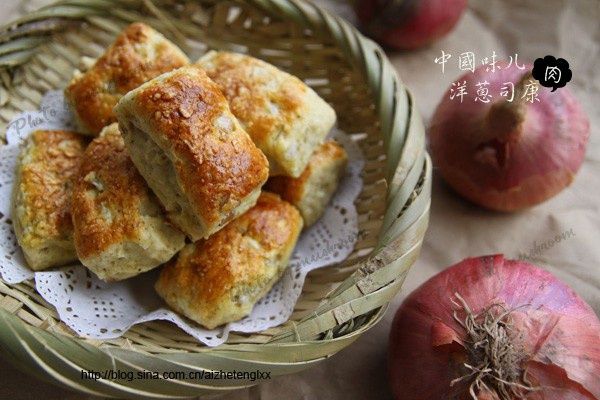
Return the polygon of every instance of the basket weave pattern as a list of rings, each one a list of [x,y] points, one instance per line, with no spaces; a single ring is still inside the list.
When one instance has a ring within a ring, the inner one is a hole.
[[[359,144],[366,158],[363,174],[364,188],[356,203],[359,219],[360,236],[354,251],[343,263],[314,271],[309,275],[290,321],[281,326],[251,335],[231,334],[226,344],[213,349],[203,346],[172,324],[155,322],[135,326],[118,339],[102,341],[77,338],[58,318],[57,312],[36,293],[33,281],[10,286],[0,281],[0,349],[18,364],[40,377],[52,379],[74,389],[105,396],[148,396],[171,397],[194,396],[247,386],[252,383],[244,380],[196,381],[81,381],[81,369],[114,369],[135,371],[270,370],[274,376],[301,370],[349,345],[381,318],[389,301],[400,289],[407,271],[417,258],[428,221],[431,178],[431,164],[425,150],[423,125],[410,95],[401,83],[382,50],[343,21],[306,2],[293,0],[205,1],[133,0],[65,0],[41,9],[0,30],[0,121],[2,136],[11,117],[25,110],[35,110],[46,90],[63,89],[83,57],[98,57],[127,23],[142,21],[158,29],[182,48],[194,60],[209,47],[246,53],[263,59],[303,79],[336,109],[339,126]]]

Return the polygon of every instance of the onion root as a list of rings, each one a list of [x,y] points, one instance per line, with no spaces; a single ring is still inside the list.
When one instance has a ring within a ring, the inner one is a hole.
[[[496,395],[499,400],[511,400],[517,398],[525,398],[528,394],[542,388],[533,386],[527,381],[526,371],[520,367],[525,359],[525,354],[518,335],[513,329],[511,314],[515,309],[507,309],[501,304],[492,304],[477,315],[472,311],[467,303],[459,294],[455,293],[456,300],[450,299],[455,306],[453,315],[455,320],[463,327],[467,335],[464,345],[468,352],[469,361],[463,364],[467,371],[464,375],[451,381],[451,387],[461,382],[470,381],[469,392],[473,400],[481,400],[480,394]],[[459,316],[460,310],[465,314],[464,319]]]

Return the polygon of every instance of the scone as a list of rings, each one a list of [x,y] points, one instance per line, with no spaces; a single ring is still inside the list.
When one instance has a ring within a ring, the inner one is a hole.
[[[210,51],[196,63],[206,70],[208,75],[217,82],[230,103],[230,107],[233,113],[239,120],[257,145],[265,154],[270,162],[270,175],[284,175],[298,177],[305,168],[311,155],[317,146],[322,143],[336,121],[336,115],[333,109],[310,88],[299,79],[261,60],[241,54]]]
[[[57,130],[40,130],[32,133],[27,140],[26,145],[20,154],[13,188],[12,215],[13,226],[17,240],[23,251],[26,261],[33,270],[40,270],[54,266],[64,265],[77,259],[73,241],[73,226],[71,220],[71,193],[74,179],[80,165],[85,148],[85,138],[75,133]]]
[[[136,166],[160,200],[167,212],[170,220],[194,240],[207,237],[218,230],[228,222],[253,206],[268,175],[268,162],[230,111],[227,101],[215,84],[199,66],[188,66],[160,76],[130,92],[120,100],[115,110],[126,145]]]
[[[185,236],[167,222],[156,198],[149,189],[146,183],[137,171],[126,150],[116,122],[103,130],[100,135],[92,141],[86,150],[73,190],[72,213],[75,246],[81,262],[100,278],[106,281],[115,281],[125,279],[149,270],[167,261],[185,245]]]
[[[206,327],[212,329],[222,324],[240,319],[250,313],[255,303],[268,292],[286,268],[302,227],[302,219],[297,210],[274,194],[263,192],[255,206],[209,238],[186,246],[177,257],[164,267],[155,286],[157,292],[171,308]]]
[[[311,226],[321,217],[344,174],[348,159],[345,149],[334,141],[327,141],[317,148],[311,157],[307,166],[299,178],[280,176],[270,177],[264,189],[278,194],[284,199],[298,208],[304,220],[304,227]]]
[[[65,90],[65,96],[72,110],[76,121],[82,132],[96,136],[104,126],[116,121],[112,109],[123,95],[147,81],[161,74],[180,67],[189,63],[187,56],[176,46],[153,29],[141,23],[133,23],[126,28],[100,58],[85,73],[77,72]]]

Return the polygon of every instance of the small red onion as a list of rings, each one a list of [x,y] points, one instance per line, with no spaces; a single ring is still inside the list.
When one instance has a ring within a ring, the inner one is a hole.
[[[461,83],[466,81],[468,94],[460,101],[458,97],[451,99],[448,92],[437,108],[429,130],[430,149],[436,166],[441,174],[451,187],[464,197],[481,206],[500,211],[514,211],[535,205],[557,194],[572,182],[583,161],[590,132],[589,120],[576,99],[567,87],[555,91],[538,85],[537,101],[528,102],[527,90],[532,82],[530,64],[523,71],[513,65],[508,69],[506,63],[499,63],[500,69],[493,72],[486,72],[486,66],[481,66],[473,73],[469,72],[457,80]],[[495,97],[488,103],[474,100],[478,97],[476,84],[480,82],[489,82],[488,93]],[[512,94],[508,81],[515,85],[513,102],[506,101]],[[507,97],[499,97],[505,88]]]
[[[362,29],[382,45],[397,49],[408,50],[424,46],[442,37],[452,30],[465,10],[468,0],[357,0],[355,7]]]
[[[571,289],[548,272],[525,262],[506,260],[500,255],[467,259],[439,273],[413,292],[397,310],[390,334],[389,360],[390,380],[396,400],[461,400],[465,399],[486,400],[596,400],[600,399],[600,321],[591,308]]]

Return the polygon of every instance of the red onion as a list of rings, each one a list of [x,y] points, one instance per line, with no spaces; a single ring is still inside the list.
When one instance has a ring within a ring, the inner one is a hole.
[[[437,108],[429,132],[430,149],[436,166],[443,177],[458,193],[475,203],[488,208],[501,211],[513,211],[535,205],[555,195],[571,183],[583,160],[590,131],[589,120],[576,99],[568,88],[561,88],[555,91],[538,85],[537,101],[531,102],[526,90],[532,89],[531,66],[527,65],[523,71],[513,65],[508,69],[506,63],[500,63],[501,70],[486,72],[486,65],[457,79],[461,83],[466,80],[468,94],[460,101],[458,97],[451,99],[448,92]],[[488,104],[477,100],[477,82],[489,82],[488,91],[493,97]],[[514,98],[512,102],[507,101],[512,94],[511,87],[506,82],[514,83]],[[501,97],[503,90],[507,96]]]
[[[358,0],[355,7],[362,28],[366,33],[383,45],[397,49],[408,50],[424,46],[445,35],[455,26],[466,7],[468,0]]]
[[[600,399],[600,321],[591,308],[571,289],[548,272],[525,262],[506,260],[500,255],[465,260],[436,275],[413,292],[398,309],[391,329],[389,355],[390,380],[396,400],[460,400],[465,399],[492,400],[584,400]]]

